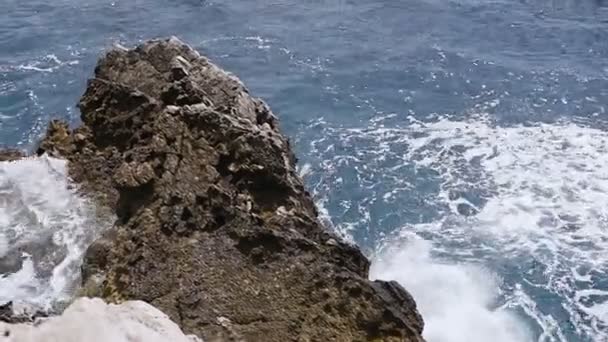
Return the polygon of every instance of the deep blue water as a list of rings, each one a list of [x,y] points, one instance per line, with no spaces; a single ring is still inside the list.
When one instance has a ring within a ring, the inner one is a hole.
[[[507,341],[515,339],[538,341],[608,341],[608,179],[608,112],[608,0],[559,0],[257,1],[148,0],[2,0],[0,7],[0,145],[32,148],[51,118],[64,118],[77,125],[79,114],[75,106],[99,55],[116,43],[129,46],[149,38],[176,35],[243,79],[254,94],[265,99],[281,119],[283,129],[293,140],[306,180],[322,207],[329,225],[361,246],[376,262],[377,276],[398,278],[418,298],[427,322],[429,341]],[[461,302],[432,295],[434,291],[462,296]]]

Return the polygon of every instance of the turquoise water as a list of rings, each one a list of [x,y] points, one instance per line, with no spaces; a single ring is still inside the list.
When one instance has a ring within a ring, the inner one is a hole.
[[[360,245],[374,261],[372,277],[398,279],[413,293],[427,322],[426,337],[430,341],[608,341],[608,126],[608,1],[539,0],[499,1],[467,0],[386,1],[286,1],[84,0],[28,1],[3,0],[0,13],[0,145],[32,148],[50,118],[64,118],[77,125],[79,114],[75,106],[99,55],[116,43],[129,46],[148,38],[177,35],[244,80],[253,93],[264,98],[281,118],[283,130],[294,140],[302,172],[322,211],[325,222],[345,237]]]

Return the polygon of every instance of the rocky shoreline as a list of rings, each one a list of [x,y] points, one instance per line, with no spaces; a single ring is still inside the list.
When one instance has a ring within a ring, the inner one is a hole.
[[[207,341],[422,341],[423,321],[411,296],[397,282],[368,281],[369,261],[357,248],[343,242],[321,224],[313,201],[296,172],[296,160],[288,140],[281,134],[277,118],[263,101],[252,96],[241,82],[177,39],[148,41],[132,50],[117,48],[100,60],[80,102],[82,124],[73,130],[65,122],[53,121],[36,152],[68,160],[70,177],[101,207],[111,209],[117,216],[116,224],[88,249],[82,266],[83,284],[81,295],[100,298],[115,303],[133,300],[144,301],[163,311],[188,334],[193,334]],[[0,161],[20,158],[19,152],[0,153]]]

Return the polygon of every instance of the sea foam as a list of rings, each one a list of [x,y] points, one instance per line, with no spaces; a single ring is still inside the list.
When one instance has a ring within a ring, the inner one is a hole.
[[[47,310],[56,303],[70,299],[78,284],[83,254],[88,246],[107,223],[98,220],[93,206],[78,194],[68,179],[65,161],[43,156],[11,162],[0,162],[0,267],[0,302],[12,301]]]
[[[338,128],[322,123],[324,136],[311,144],[312,155],[322,161],[312,174],[315,193],[326,207],[335,206],[326,214],[333,217],[334,227],[347,236],[366,228],[370,235],[374,232],[372,278],[396,279],[412,292],[426,321],[425,336],[431,342],[456,341],[568,341],[574,339],[585,341],[608,340],[608,286],[601,280],[608,278],[608,173],[608,132],[584,123],[565,120],[559,122],[510,125],[498,125],[489,115],[477,114],[466,118],[440,117],[418,120],[410,117],[408,122],[388,127],[378,117],[365,128]],[[344,178],[345,173],[351,178],[346,188],[355,186],[355,199],[338,197],[339,192],[328,190],[342,187],[336,180]],[[383,210],[386,217],[400,217],[400,226],[392,232],[377,232],[386,221],[379,210]]]

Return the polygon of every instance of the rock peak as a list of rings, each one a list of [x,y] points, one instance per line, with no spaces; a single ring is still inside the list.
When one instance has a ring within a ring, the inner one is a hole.
[[[100,60],[80,102],[82,125],[71,131],[65,123],[53,122],[38,151],[67,158],[72,178],[101,204],[114,210],[118,218],[113,228],[89,248],[83,266],[84,294],[112,301],[141,300],[152,304],[170,316],[185,332],[195,334],[207,340],[285,341],[421,341],[422,320],[410,295],[396,282],[368,281],[369,262],[356,247],[343,242],[319,223],[315,206],[295,168],[296,161],[288,140],[281,133],[276,117],[263,101],[252,96],[239,79],[218,67],[180,40],[173,38],[149,41],[133,49],[115,48]]]

